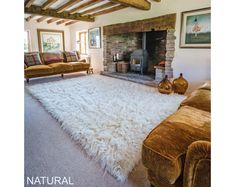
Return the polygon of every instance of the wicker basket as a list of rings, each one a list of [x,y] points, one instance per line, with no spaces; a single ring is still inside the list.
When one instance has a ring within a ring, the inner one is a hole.
[[[125,62],[118,62],[117,65],[117,72],[122,73],[127,73],[129,68],[129,63]]]

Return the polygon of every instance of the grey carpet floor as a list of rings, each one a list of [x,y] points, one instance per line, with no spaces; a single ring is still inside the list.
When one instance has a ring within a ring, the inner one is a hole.
[[[42,107],[40,103],[36,100],[25,90],[25,178],[27,177],[45,176],[52,177],[50,176],[70,177],[75,187],[146,187],[150,185],[147,179],[147,175],[146,170],[141,163],[130,173],[128,180],[123,183],[116,181],[109,173],[105,173],[98,164],[86,155],[81,146],[77,144],[60,128],[60,124]],[[50,81],[64,81],[58,76],[31,80],[29,84],[36,84]],[[69,75],[65,75],[65,79],[85,75],[79,74],[71,74]],[[31,186],[35,187],[37,185],[26,185],[25,186],[29,187]]]

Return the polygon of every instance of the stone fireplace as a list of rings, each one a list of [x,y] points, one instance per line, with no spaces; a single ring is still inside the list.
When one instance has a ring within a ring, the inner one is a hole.
[[[142,20],[131,22],[112,25],[104,26],[103,33],[103,48],[104,66],[106,70],[109,63],[113,63],[113,59],[114,55],[118,54],[118,58],[123,61],[130,62],[131,55],[134,51],[142,49],[147,51],[148,55],[147,63],[147,67],[144,71],[144,75],[150,75],[154,76],[156,81],[159,82],[167,74],[169,78],[173,78],[173,70],[171,66],[174,57],[175,47],[175,38],[174,34],[175,30],[175,25],[176,13],[168,15]]]

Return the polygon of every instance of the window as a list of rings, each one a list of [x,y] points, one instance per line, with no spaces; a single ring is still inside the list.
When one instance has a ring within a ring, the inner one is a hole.
[[[30,31],[25,31],[24,34],[24,52],[30,52],[31,51],[30,46],[29,32]]]
[[[78,42],[79,46],[79,50],[81,54],[87,54],[87,48],[88,46],[87,45],[88,41],[87,43],[88,37],[87,38],[88,34],[87,32],[79,32],[79,37],[77,38],[79,38]]]

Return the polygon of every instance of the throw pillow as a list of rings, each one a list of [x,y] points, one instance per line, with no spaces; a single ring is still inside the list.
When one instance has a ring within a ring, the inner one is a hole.
[[[36,53],[25,53],[24,56],[24,63],[25,63],[27,67],[37,65],[41,65],[42,63],[40,58],[39,53],[35,52]]]
[[[62,62],[64,61],[64,59],[62,55],[62,53],[54,53],[50,52],[46,52],[41,54],[43,61],[46,65],[53,63]]]
[[[76,53],[77,52],[64,52],[66,59],[67,62],[77,62],[78,60]]]

